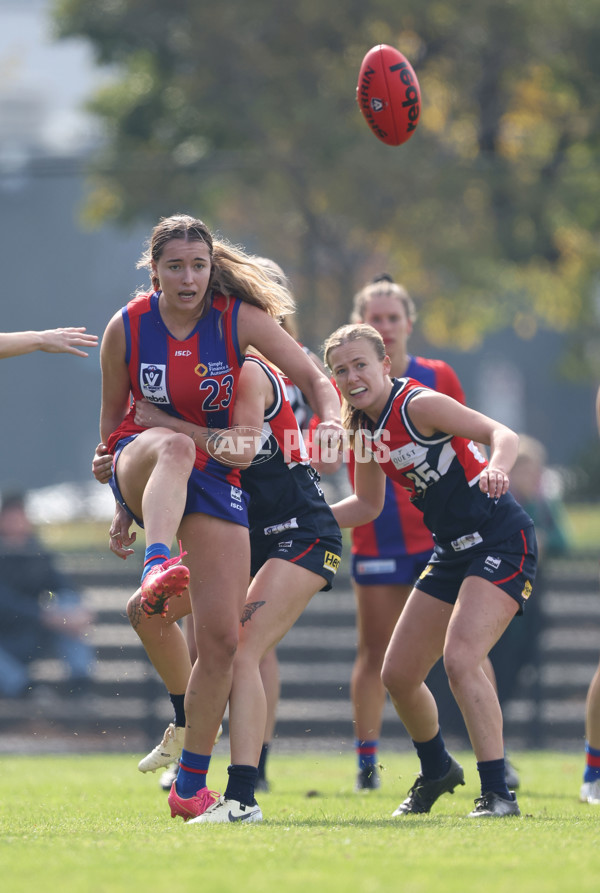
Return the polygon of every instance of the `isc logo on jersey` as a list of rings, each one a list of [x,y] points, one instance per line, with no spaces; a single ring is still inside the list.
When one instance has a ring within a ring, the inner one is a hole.
[[[140,366],[140,387],[144,396],[149,402],[156,403],[169,403],[169,400],[166,388],[166,366],[163,364],[154,364],[142,363]]]
[[[241,504],[242,500],[243,493],[242,489],[232,486],[231,485],[230,491],[230,495],[231,499],[230,503],[230,507],[234,509],[239,511],[243,511],[243,508]]]

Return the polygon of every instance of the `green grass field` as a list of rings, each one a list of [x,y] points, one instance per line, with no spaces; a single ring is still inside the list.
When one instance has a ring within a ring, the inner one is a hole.
[[[393,820],[390,816],[414,780],[416,761],[412,754],[382,754],[382,790],[366,794],[353,794],[353,757],[334,754],[272,755],[270,766],[272,793],[260,795],[265,821],[259,825],[187,826],[180,820],[172,820],[156,776],[137,773],[137,756],[4,756],[0,784],[0,885],[9,893],[57,889],[62,893],[149,893],[202,890],[248,893],[315,891],[373,893],[398,889],[407,893],[496,891],[597,891],[600,872],[600,808],[578,803],[583,754],[527,753],[510,755],[521,772],[522,786],[519,796],[523,819],[473,820],[465,818],[478,791],[473,755],[457,754],[465,769],[467,786],[441,798],[431,815]],[[217,788],[224,783],[227,761],[221,754],[213,759],[208,784]]]

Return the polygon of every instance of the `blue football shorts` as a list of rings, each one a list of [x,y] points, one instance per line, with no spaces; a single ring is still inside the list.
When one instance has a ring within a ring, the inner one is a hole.
[[[356,583],[366,586],[373,585],[409,585],[413,584],[426,565],[431,556],[431,550],[415,554],[390,557],[380,557],[352,554],[351,576]]]
[[[248,496],[244,490],[194,467],[188,481],[187,498],[183,514],[202,513],[243,526],[248,527]],[[133,435],[119,441],[115,449],[113,461],[113,475],[109,483],[116,499],[139,526],[143,528],[143,523],[128,507],[121,493],[118,482],[118,459],[124,447],[138,435]]]

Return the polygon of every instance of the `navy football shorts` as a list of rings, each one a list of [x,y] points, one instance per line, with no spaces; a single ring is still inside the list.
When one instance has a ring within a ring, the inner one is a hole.
[[[194,467],[188,481],[186,506],[183,514],[201,513],[243,526],[248,527],[248,496],[244,490]],[[137,434],[119,441],[114,451],[113,468],[113,475],[110,481],[110,485],[116,500],[120,503],[134,521],[143,528],[142,520],[136,517],[126,504],[118,485],[117,465],[119,456],[123,449]]]
[[[321,591],[329,591],[332,587],[332,583],[340,564],[342,553],[342,536],[332,515],[331,529],[319,531],[320,535],[315,536],[313,523],[303,530],[302,519],[298,519],[298,527],[275,534],[265,535],[261,533],[251,532],[250,540],[251,550],[251,576],[255,576],[263,565],[272,558],[278,558],[296,564],[313,572],[324,578],[326,582]]]
[[[531,594],[537,568],[537,545],[534,527],[529,525],[507,539],[487,546],[484,542],[460,551],[454,551],[450,545],[442,547],[436,545],[429,562],[417,581],[414,587],[448,604],[455,604],[461,584],[467,576],[476,576],[487,580],[501,589],[517,602],[519,607],[518,614],[522,614],[524,605]]]

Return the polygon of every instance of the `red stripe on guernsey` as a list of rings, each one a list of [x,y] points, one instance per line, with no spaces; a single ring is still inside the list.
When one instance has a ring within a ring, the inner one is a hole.
[[[265,410],[263,431],[267,436],[270,432],[276,440],[285,461],[288,465],[300,464],[309,465],[308,453],[302,434],[292,408],[284,381],[284,377],[277,368],[266,362],[263,358],[248,354],[245,362],[253,362],[261,367],[271,382],[274,393],[274,402],[269,408]]]
[[[307,554],[321,541],[318,537],[304,552],[292,559],[291,559],[290,563],[294,563],[303,557]]]
[[[527,545],[525,535],[523,530],[520,531],[524,546],[524,552],[522,556],[519,568],[516,572],[501,580],[493,581],[495,585],[500,585],[509,581],[515,578],[521,573],[525,558],[528,553],[527,549]]]
[[[595,768],[600,768],[600,756],[596,756],[592,754],[588,753],[586,756],[586,763],[588,767]]]

